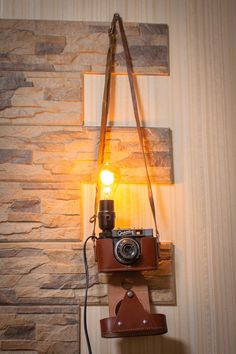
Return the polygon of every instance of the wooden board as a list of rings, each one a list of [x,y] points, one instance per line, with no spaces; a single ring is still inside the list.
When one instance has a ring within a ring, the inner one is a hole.
[[[159,268],[154,271],[147,271],[142,273],[147,281],[150,295],[150,300],[152,304],[161,305],[176,305],[175,277],[174,264],[174,245],[170,242],[161,242]],[[92,269],[90,267],[90,283],[92,286],[89,291],[88,297],[88,301],[90,305],[108,305],[107,292],[107,284],[111,275],[103,273],[98,274],[98,283],[95,283],[94,276],[97,272],[97,267],[95,262]],[[132,272],[130,272],[129,278],[132,279]],[[81,302],[83,303],[84,299],[80,298]]]

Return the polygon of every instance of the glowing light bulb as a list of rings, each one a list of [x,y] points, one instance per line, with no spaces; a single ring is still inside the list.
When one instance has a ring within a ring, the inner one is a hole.
[[[103,200],[112,200],[114,199],[114,195],[118,185],[118,183],[120,179],[120,173],[118,168],[108,163],[104,163],[99,169],[98,176],[98,181],[100,193],[100,199]]]
[[[102,184],[109,186],[114,183],[114,173],[111,171],[107,169],[103,170],[102,170],[100,174],[100,177]]]

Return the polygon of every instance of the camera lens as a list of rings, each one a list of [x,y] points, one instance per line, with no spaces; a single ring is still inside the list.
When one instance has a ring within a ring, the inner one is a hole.
[[[124,264],[132,264],[139,258],[140,254],[140,246],[138,242],[134,239],[128,238],[121,238],[115,245],[114,251],[116,259],[121,263]]]

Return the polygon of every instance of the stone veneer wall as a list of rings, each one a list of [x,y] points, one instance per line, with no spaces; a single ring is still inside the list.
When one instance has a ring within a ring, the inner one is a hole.
[[[0,20],[0,71],[0,222],[0,351],[4,353],[20,352],[37,353],[79,353],[79,306],[83,298],[85,279],[82,257],[81,202],[81,182],[90,180],[96,157],[96,143],[93,130],[83,129],[83,72],[104,72],[104,68],[108,41],[107,32],[108,24],[97,23],[46,21]],[[168,29],[166,25],[131,24],[126,27],[136,72],[168,75]],[[89,256],[91,275],[90,303],[106,303],[106,279],[98,278],[92,252]],[[163,267],[165,275],[159,290],[167,289],[170,280],[171,264],[170,259],[171,247],[167,245],[163,249]],[[121,46],[118,42],[115,71],[123,71],[123,55]],[[150,274],[150,281],[154,302],[159,300],[154,278]]]

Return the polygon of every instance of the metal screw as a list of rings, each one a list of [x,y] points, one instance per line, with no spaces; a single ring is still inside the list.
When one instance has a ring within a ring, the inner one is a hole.
[[[148,322],[149,321],[145,319],[141,322],[143,322],[143,324],[147,324]]]
[[[132,298],[134,294],[133,291],[132,292],[131,290],[127,292],[127,296],[130,298]]]
[[[117,325],[120,326],[123,324],[121,321],[118,321]]]

